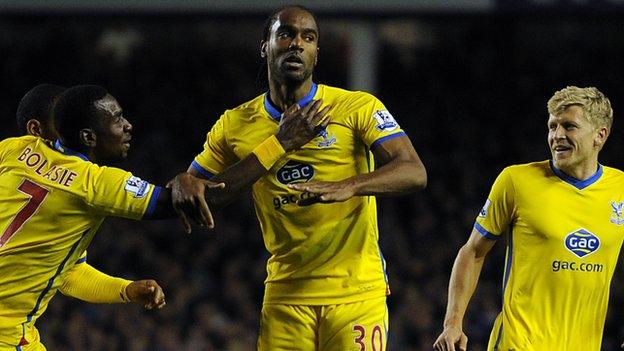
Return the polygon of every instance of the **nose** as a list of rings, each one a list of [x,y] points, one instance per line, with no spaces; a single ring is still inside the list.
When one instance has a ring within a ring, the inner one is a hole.
[[[556,139],[564,139],[565,137],[565,129],[563,126],[559,125],[555,128],[553,137]]]
[[[130,122],[126,120],[126,122],[124,126],[124,132],[128,132],[128,133],[132,131],[133,127],[133,126]]]
[[[294,49],[300,49],[303,38],[299,35],[295,35],[293,39],[290,43],[289,48]]]

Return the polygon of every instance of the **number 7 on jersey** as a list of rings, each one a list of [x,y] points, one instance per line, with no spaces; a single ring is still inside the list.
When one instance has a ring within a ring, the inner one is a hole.
[[[47,189],[27,179],[25,179],[20,185],[17,190],[29,196],[29,198],[25,206],[20,210],[12,221],[5,230],[0,237],[0,248],[21,228],[26,221],[32,217],[32,216],[42,204],[49,192]]]

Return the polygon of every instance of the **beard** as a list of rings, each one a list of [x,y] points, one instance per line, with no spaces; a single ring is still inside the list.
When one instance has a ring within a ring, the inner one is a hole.
[[[285,62],[274,62],[269,62],[270,71],[269,78],[271,79],[275,79],[281,84],[289,86],[297,85],[301,84],[309,79],[312,75],[314,69],[314,65],[307,65],[304,63],[302,68],[293,70],[288,68]]]

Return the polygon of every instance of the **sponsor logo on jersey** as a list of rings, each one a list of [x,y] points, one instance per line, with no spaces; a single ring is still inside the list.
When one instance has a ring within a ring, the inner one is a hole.
[[[581,258],[590,254],[596,251],[600,246],[600,241],[598,237],[585,229],[581,228],[567,235],[565,239],[565,244],[566,248],[577,256]]]
[[[479,213],[479,217],[484,218],[487,216],[489,207],[490,207],[491,203],[489,199],[487,199],[484,205]]]
[[[373,113],[372,117],[378,122],[376,128],[381,131],[392,131],[398,128],[398,124],[392,115],[386,110],[378,110]]]
[[[149,183],[135,176],[131,176],[126,182],[125,189],[128,192],[133,193],[135,198],[140,198],[145,197],[149,190]]]
[[[619,226],[624,224],[623,212],[624,202],[619,202],[611,201],[610,203],[612,210],[613,213],[611,214],[610,221],[612,223]]]
[[[335,135],[333,134],[329,134],[325,128],[318,133],[317,138],[321,140],[317,142],[317,146],[322,148],[326,148],[334,144],[337,140]]]
[[[314,176],[314,169],[311,165],[291,160],[292,161],[287,162],[284,166],[277,170],[276,175],[277,180],[281,183],[285,185],[293,183],[297,183],[310,181]]]

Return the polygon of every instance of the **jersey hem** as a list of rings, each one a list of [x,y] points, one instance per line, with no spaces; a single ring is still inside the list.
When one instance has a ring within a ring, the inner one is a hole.
[[[335,305],[351,303],[367,300],[383,297],[387,297],[389,289],[384,288],[384,290],[377,290],[363,294],[358,294],[344,297],[330,298],[294,297],[289,298],[287,297],[278,297],[268,298],[264,297],[263,301],[263,305],[305,305],[314,306]]]

